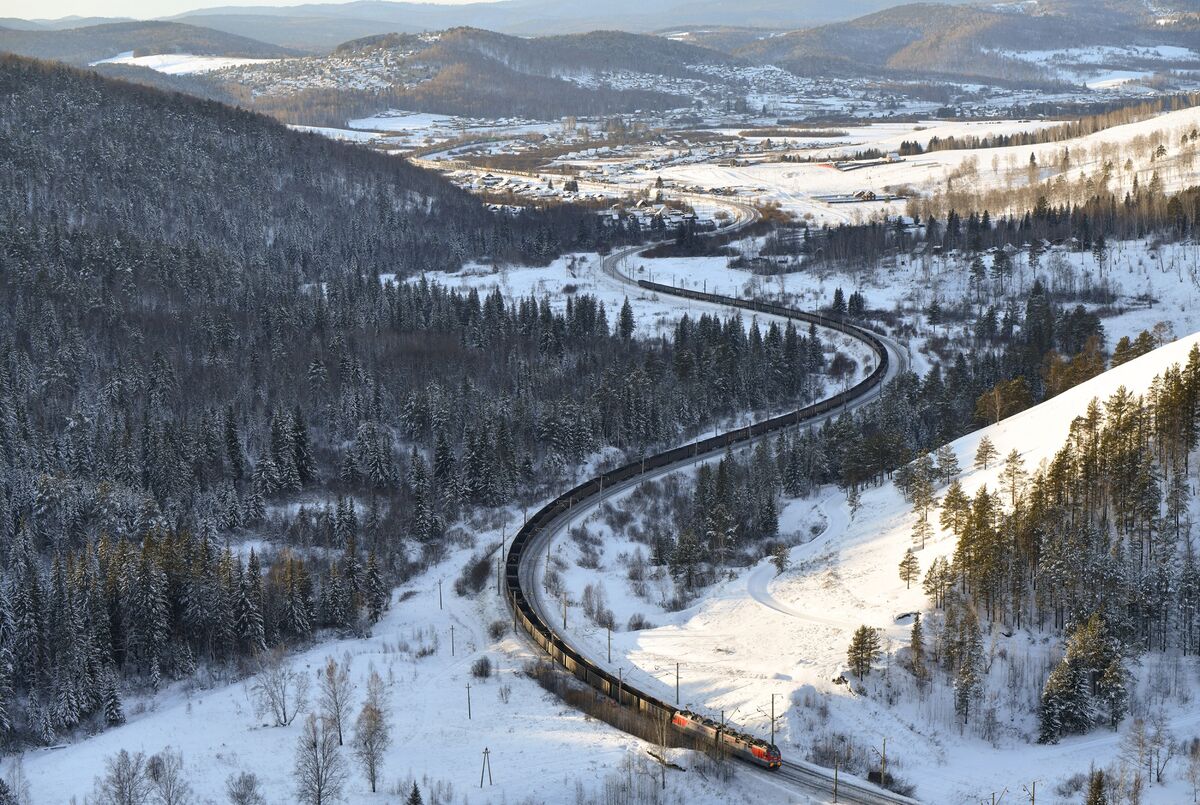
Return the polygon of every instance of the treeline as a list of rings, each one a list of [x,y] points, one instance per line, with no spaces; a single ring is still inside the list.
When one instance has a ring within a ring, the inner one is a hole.
[[[273,645],[303,643],[323,627],[362,633],[384,612],[391,597],[373,553],[364,562],[355,547],[356,525],[341,506],[333,524],[346,548],[334,557],[307,561],[285,550],[264,562],[251,548],[246,557],[187,532],[167,532],[151,521],[136,540],[101,538],[82,547],[54,552],[47,568],[29,528],[22,525],[9,549],[0,613],[5,635],[0,644],[0,744],[50,744],[79,727],[97,728],[123,723],[122,682],[135,681],[156,688],[166,680],[187,678],[201,665],[256,662]]]
[[[1094,196],[1084,203],[1071,205],[1053,205],[1042,195],[1033,207],[1023,212],[993,217],[987,210],[963,214],[952,208],[940,218],[934,213],[917,214],[911,224],[900,219],[814,228],[799,227],[796,251],[810,262],[840,265],[869,265],[896,251],[908,252],[922,243],[926,250],[979,252],[1007,246],[1022,250],[1029,249],[1033,259],[1044,252],[1044,243],[1069,243],[1077,249],[1092,249],[1107,242],[1145,238],[1150,232],[1178,240],[1200,229],[1200,188],[1190,188],[1171,195],[1164,192],[1161,181],[1152,181],[1136,187],[1122,197],[1111,193]]]
[[[1200,93],[1189,93],[1161,97],[1088,115],[1075,120],[1039,129],[1008,134],[976,135],[952,135],[945,137],[932,137],[924,144],[916,140],[901,142],[899,149],[900,155],[907,156],[942,150],[965,150],[1037,145],[1071,140],[1086,136],[1117,126],[1146,120],[1169,111],[1175,111],[1200,105]]]

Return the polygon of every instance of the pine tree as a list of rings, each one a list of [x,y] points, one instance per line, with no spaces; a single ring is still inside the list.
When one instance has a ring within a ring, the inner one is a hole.
[[[1095,770],[1090,773],[1088,789],[1085,801],[1085,805],[1108,805],[1109,800],[1106,791],[1106,779],[1103,770]]]
[[[1010,506],[1015,509],[1027,475],[1019,452],[1015,448],[1007,455],[1001,475],[1001,490],[1010,496]]]
[[[912,533],[912,541],[914,545],[919,545],[924,550],[927,540],[933,536],[933,525],[926,519],[918,517],[913,526]]]
[[[942,500],[941,507],[940,523],[942,527],[951,531],[956,537],[960,536],[970,513],[970,501],[959,481],[954,480],[948,488]]]
[[[985,470],[989,468],[990,464],[994,462],[998,456],[998,451],[989,437],[985,435],[981,439],[977,447],[975,459],[975,468]]]
[[[417,785],[414,781],[410,792],[406,800],[405,805],[423,805],[423,800]]]
[[[910,588],[912,582],[919,578],[919,562],[911,548],[908,548],[899,565],[899,575],[901,579],[906,585],[906,589]]]
[[[862,624],[855,632],[848,649],[847,660],[851,672],[861,679],[868,674],[881,653],[881,641],[878,631]]]
[[[777,570],[777,574],[781,574],[787,570],[790,564],[789,551],[786,545],[780,544],[772,552],[771,560]]]
[[[937,472],[938,477],[943,484],[953,482],[961,471],[957,457],[956,451],[949,444],[939,447],[936,452]]]

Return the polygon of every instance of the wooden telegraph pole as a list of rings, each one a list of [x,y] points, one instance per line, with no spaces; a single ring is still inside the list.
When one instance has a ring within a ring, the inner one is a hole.
[[[469,721],[472,717],[471,710],[471,702],[470,691],[471,687],[468,682],[466,685],[468,716]]]
[[[443,610],[442,587],[442,581],[440,578],[438,582],[439,600],[439,610]]]
[[[455,628],[453,624],[450,627],[451,646],[452,652],[452,657],[455,656],[455,645],[454,634]]]

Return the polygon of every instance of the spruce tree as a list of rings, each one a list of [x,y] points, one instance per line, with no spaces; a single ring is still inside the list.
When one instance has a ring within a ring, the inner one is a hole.
[[[627,342],[631,340],[635,329],[635,320],[632,308],[627,297],[623,303],[619,313],[618,326],[617,328],[618,334],[622,340]]]
[[[914,615],[913,624],[910,633],[910,668],[915,678],[919,681],[923,681],[929,673],[926,665],[923,632],[920,613]]]
[[[363,587],[364,601],[370,621],[373,625],[379,621],[388,603],[388,591],[382,579],[374,551],[369,553],[364,576]]]

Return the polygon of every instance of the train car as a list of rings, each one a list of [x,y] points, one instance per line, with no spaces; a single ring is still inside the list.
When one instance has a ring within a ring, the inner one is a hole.
[[[749,762],[774,770],[781,766],[781,755],[777,746],[768,742],[729,728],[707,717],[685,710],[679,710],[674,713],[671,724],[681,732],[702,738]]]
[[[532,515],[513,538],[506,561],[506,586],[515,621],[553,660],[582,681],[627,707],[658,717],[669,718],[675,729],[724,747],[733,756],[772,770],[781,767],[780,751],[774,744],[722,725],[704,716],[675,708],[610,675],[575,651],[546,624],[526,597],[520,582],[520,560],[530,539],[566,511],[608,488],[644,473],[666,467],[694,456],[745,443],[762,435],[794,426],[838,409],[881,383],[888,369],[888,354],[881,339],[869,331],[841,320],[772,305],[666,286],[641,280],[638,285],[651,290],[783,316],[848,333],[868,342],[878,358],[874,370],[853,388],[793,412],[726,433],[704,439],[617,468],[582,483],[552,501]]]

